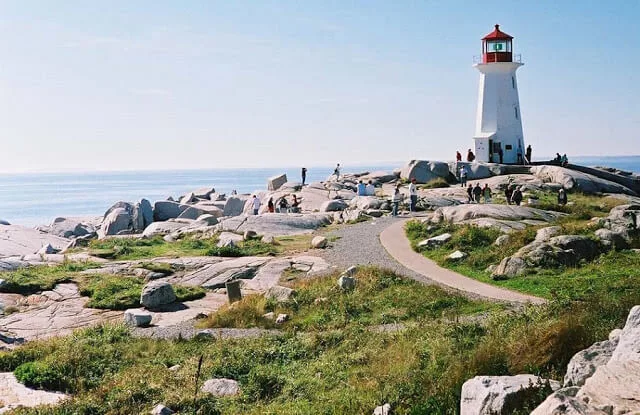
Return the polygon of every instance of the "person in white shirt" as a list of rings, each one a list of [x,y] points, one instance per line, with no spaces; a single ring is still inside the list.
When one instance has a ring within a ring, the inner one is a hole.
[[[467,171],[465,166],[463,165],[460,169],[460,179],[461,187],[465,187],[467,183]]]
[[[416,179],[412,178],[409,186],[410,202],[410,209],[411,213],[416,211],[417,197],[418,199],[417,192]]]
[[[254,215],[258,215],[261,204],[261,202],[259,198],[255,195],[253,195],[253,213]]]
[[[369,180],[367,185],[366,188],[366,195],[369,196],[375,196],[375,188],[371,180]]]

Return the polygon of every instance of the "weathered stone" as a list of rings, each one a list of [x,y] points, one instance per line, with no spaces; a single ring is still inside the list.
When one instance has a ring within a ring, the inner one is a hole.
[[[391,415],[391,405],[387,403],[384,404],[375,408],[373,412],[373,415]]]
[[[566,190],[577,189],[585,193],[615,193],[634,194],[634,192],[622,185],[588,174],[565,168],[558,166],[553,166],[546,165],[542,166],[533,166],[531,169],[532,174],[546,182],[552,182],[561,184]]]
[[[345,275],[340,276],[340,277],[337,282],[338,286],[341,290],[345,290],[345,291],[354,289],[356,285],[356,279],[353,277],[349,276],[345,274]]]
[[[148,283],[143,287],[140,300],[141,305],[147,308],[151,309],[176,302],[176,296],[172,286],[168,282],[158,281],[153,281]]]
[[[276,300],[278,302],[285,302],[291,299],[295,294],[295,290],[290,288],[276,285],[277,286],[270,287],[265,293],[265,298],[270,299]]]
[[[282,175],[273,176],[268,179],[267,184],[267,189],[270,191],[275,191],[279,189],[281,187],[287,182],[287,178],[286,174],[280,174]]]
[[[5,373],[0,373],[0,413],[19,407],[34,407],[42,405],[55,405],[67,398],[67,395],[60,393],[34,389],[28,387],[19,382],[10,371]]]
[[[446,257],[449,258],[447,259],[454,261],[460,260],[465,258],[469,255],[468,254],[458,250],[455,251]]]
[[[418,243],[418,247],[422,247],[431,248],[441,246],[447,242],[451,239],[452,235],[448,233],[445,233],[431,238],[429,238]]]
[[[186,219],[195,220],[200,216],[206,213],[206,212],[192,205],[183,210],[177,218],[178,219]]]
[[[519,257],[512,256],[504,258],[492,273],[491,277],[495,280],[518,276],[524,274],[526,271],[527,265],[523,258]]]
[[[598,367],[606,364],[610,359],[618,343],[618,340],[612,341],[607,340],[593,344],[588,348],[577,353],[573,356],[568,365],[566,374],[564,378],[564,387],[573,386],[582,386],[587,378],[591,377]]]
[[[143,229],[153,222],[154,218],[153,217],[153,208],[151,204],[147,199],[143,198],[138,202],[137,207],[140,214],[143,220]]]
[[[234,380],[222,378],[218,379],[213,379],[207,380],[201,388],[201,392],[209,393],[217,397],[232,396],[238,395],[240,391],[239,384]]]
[[[225,287],[227,294],[229,303],[240,301],[242,298],[241,285],[239,280],[236,279],[225,282]]]
[[[279,314],[276,319],[275,322],[277,324],[282,324],[289,320],[289,318],[288,314]]]
[[[48,227],[38,228],[42,231],[65,238],[70,238],[82,236],[94,233],[95,231],[95,226],[88,223],[84,223],[82,220],[74,218],[56,217]]]
[[[344,200],[340,199],[336,199],[332,200],[328,200],[323,203],[320,207],[320,212],[330,212],[341,211],[345,210],[348,206],[348,205]]]
[[[551,380],[543,380],[534,375],[523,374],[514,376],[477,376],[465,382],[462,387],[460,415],[508,415],[517,410],[522,409],[527,400],[533,398],[539,389],[549,388],[549,392],[560,388],[559,382]]]
[[[435,211],[431,219],[432,222],[437,223],[443,222],[458,223],[472,219],[483,218],[489,217],[494,219],[514,221],[532,220],[550,222],[567,215],[559,212],[547,211],[529,207],[512,205],[484,204],[465,204],[463,205],[451,206],[439,208]]]
[[[327,247],[328,241],[326,237],[322,236],[317,236],[312,239],[311,243],[311,247],[317,249],[322,249]]]
[[[117,235],[133,231],[132,216],[123,208],[115,208],[107,215],[103,221],[100,229],[98,232],[99,238],[104,238],[107,236]]]
[[[124,322],[128,325],[134,327],[145,327],[150,324],[152,319],[152,315],[148,312],[142,309],[129,309],[124,312]]]
[[[169,219],[173,219],[178,217],[185,210],[190,206],[182,204],[173,201],[155,201],[153,212],[154,212],[154,221],[165,221]]]
[[[167,221],[162,222],[155,222],[151,223],[148,227],[143,230],[142,236],[146,238],[150,238],[156,235],[165,235],[178,230],[186,226],[186,225],[182,223]]]
[[[560,389],[547,397],[544,402],[537,407],[530,415],[606,415],[606,412],[591,408],[586,404],[578,400],[574,399],[579,390],[579,387],[570,387],[566,388]]]
[[[328,214],[287,214],[273,213],[275,214],[259,215],[239,216],[228,218],[223,221],[218,225],[222,231],[243,232],[248,229],[254,231],[261,235],[280,236],[310,233],[322,226],[329,224],[333,218]]]
[[[59,252],[60,250],[55,248],[50,244],[46,244],[36,253],[39,255],[54,254]]]
[[[162,404],[158,404],[158,405],[154,407],[150,413],[152,415],[169,415],[174,414],[174,411],[173,411],[167,407]]]
[[[495,239],[494,245],[498,246],[502,246],[508,244],[511,238],[508,234],[504,234],[506,235],[501,235]]]
[[[214,216],[210,214],[205,214],[198,216],[196,219],[197,222],[202,222],[209,226],[215,225],[219,222],[217,218]]]
[[[450,173],[448,164],[443,162],[418,160],[412,160],[402,168],[400,175],[402,179],[410,180],[415,178],[418,183],[427,183],[432,180],[439,178],[448,178]]]
[[[224,216],[237,216],[242,214],[244,207],[246,198],[244,199],[237,197],[232,196],[228,198],[224,206],[223,212]]]

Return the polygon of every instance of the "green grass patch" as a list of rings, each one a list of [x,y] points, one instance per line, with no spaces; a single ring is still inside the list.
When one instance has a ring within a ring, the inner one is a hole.
[[[98,265],[91,263],[69,263],[53,266],[39,266],[23,268],[13,271],[0,273],[0,278],[6,281],[0,288],[0,292],[15,293],[24,295],[28,295],[43,291],[51,290],[58,284],[66,282],[72,282],[79,272],[87,269],[96,267]]]
[[[419,190],[420,189],[426,189],[443,188],[450,187],[450,184],[448,183],[446,179],[442,178],[439,177],[431,180],[424,184],[418,185]]]

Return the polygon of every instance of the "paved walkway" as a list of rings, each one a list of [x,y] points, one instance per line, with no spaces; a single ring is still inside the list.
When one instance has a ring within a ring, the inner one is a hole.
[[[410,243],[405,234],[404,227],[406,220],[401,220],[393,223],[380,233],[380,242],[391,257],[410,270],[424,276],[438,284],[463,292],[494,300],[512,302],[541,304],[547,300],[536,297],[519,293],[480,282],[439,266],[433,261],[416,252],[411,248]]]

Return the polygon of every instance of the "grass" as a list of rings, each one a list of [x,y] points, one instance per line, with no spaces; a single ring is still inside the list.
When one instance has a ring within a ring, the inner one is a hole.
[[[337,414],[370,413],[376,406],[388,401],[396,414],[457,414],[462,382],[476,375],[503,375],[519,373],[532,373],[560,379],[572,354],[605,337],[612,328],[622,326],[629,308],[640,300],[640,293],[634,291],[629,297],[613,299],[598,289],[583,302],[555,301],[546,306],[525,308],[521,313],[506,312],[486,303],[467,300],[438,289],[403,280],[389,272],[367,267],[357,272],[358,285],[353,292],[343,293],[334,288],[335,276],[297,282],[296,302],[282,306],[294,313],[279,337],[176,341],[133,338],[123,326],[101,326],[76,332],[71,336],[29,343],[13,351],[0,351],[0,371],[13,371],[20,381],[35,387],[42,387],[73,393],[72,397],[57,407],[49,409],[16,409],[13,414],[46,414],[63,415],[78,413],[104,415],[147,413],[160,401],[179,413],[218,414],[276,414],[289,415],[307,413]],[[240,383],[241,393],[238,397],[217,399],[201,393],[194,399],[194,378],[202,356],[201,381],[214,377],[232,378]],[[271,306],[258,297],[247,297],[236,310],[245,309],[241,314],[266,310]],[[370,329],[370,324],[401,320],[406,328],[397,332],[380,332]],[[475,316],[479,312],[487,316],[483,321],[443,318],[453,314]],[[177,364],[181,367],[175,373],[167,369]],[[316,305],[318,296],[328,299]]]
[[[496,265],[504,258],[512,255],[522,247],[533,241],[537,229],[544,226],[530,226],[523,230],[510,233],[508,242],[500,246],[493,245],[500,232],[491,228],[481,228],[469,225],[454,225],[446,223],[431,225],[412,220],[406,226],[406,233],[414,249],[420,251],[416,245],[424,239],[446,232],[452,233],[452,239],[441,247],[421,251],[426,256],[442,266],[478,280],[522,292],[550,299],[567,299],[581,301],[594,292],[609,289],[614,297],[622,297],[640,284],[640,255],[632,251],[613,251],[605,253],[592,262],[584,262],[575,266],[532,269],[523,275],[495,282],[487,269],[491,265]],[[560,226],[562,230],[561,234],[573,234],[593,236],[599,225],[589,219],[607,215],[612,208],[623,203],[619,199],[586,195],[573,193],[570,197],[576,204],[564,206],[557,205],[553,194],[538,192],[539,208],[561,211],[568,214],[552,225]],[[454,262],[447,260],[447,256],[457,249],[469,254],[467,258]]]
[[[43,291],[51,290],[58,284],[68,282],[73,282],[75,277],[82,271],[87,269],[96,267],[96,264],[88,263],[73,263],[70,262],[55,266],[39,266],[23,268],[13,271],[0,273],[0,278],[6,281],[0,288],[0,292],[15,293],[24,295],[28,295]]]
[[[431,180],[424,184],[418,185],[419,190],[420,189],[426,189],[443,188],[450,187],[450,185],[446,179],[442,178],[436,178]]]

